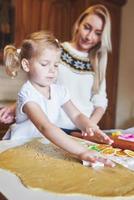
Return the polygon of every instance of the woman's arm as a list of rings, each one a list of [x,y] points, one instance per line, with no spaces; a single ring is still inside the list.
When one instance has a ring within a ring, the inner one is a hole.
[[[67,103],[63,105],[63,107],[64,111],[65,111],[76,126],[78,128],[84,133],[82,133],[83,139],[85,139],[95,141],[102,143],[112,144],[110,143],[114,142],[104,133],[100,130],[98,126],[94,123],[87,117],[78,110],[71,101],[68,101]]]
[[[87,127],[90,128],[98,128],[95,123],[94,123],[87,117],[78,110],[72,102],[71,100],[69,101],[63,105],[63,108],[64,110],[72,121],[76,126],[78,128],[83,131],[86,131]]]
[[[95,124],[98,124],[105,112],[104,108],[100,107],[97,107],[94,111],[89,119]]]
[[[101,158],[96,158],[91,154],[93,153],[89,151],[84,147],[67,135],[60,129],[50,122],[48,118],[37,104],[33,102],[29,102],[24,105],[23,110],[28,116],[29,118],[43,135],[52,142],[56,145],[67,151],[73,155],[74,156],[81,160],[84,160],[92,162],[98,161],[96,160]],[[101,161],[106,165],[111,166],[114,164],[106,159]]]
[[[93,123],[98,124],[98,123],[101,119],[105,112],[108,105],[108,101],[106,91],[106,80],[104,79],[100,85],[98,93],[93,95],[91,99],[91,101],[94,107],[94,110],[91,116],[90,115],[90,119]]]
[[[15,120],[15,115],[16,107],[16,103],[15,103],[11,105],[10,105],[0,108],[0,122],[2,123],[9,124],[14,122]]]

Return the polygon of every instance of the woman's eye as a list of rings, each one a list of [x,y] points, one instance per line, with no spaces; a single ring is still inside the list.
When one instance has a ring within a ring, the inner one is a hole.
[[[91,30],[91,26],[87,25],[84,25],[84,28],[87,30]]]
[[[98,36],[101,36],[103,34],[100,32],[96,32],[97,37]]]

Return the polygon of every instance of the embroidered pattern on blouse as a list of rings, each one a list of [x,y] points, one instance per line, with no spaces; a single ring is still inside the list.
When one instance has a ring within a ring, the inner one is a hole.
[[[62,46],[61,61],[66,64],[68,65],[75,70],[81,72],[93,72],[93,69],[91,64],[89,60],[85,59],[85,61],[83,58],[83,60],[79,58],[76,58],[76,54],[74,58],[74,56],[70,54],[68,49],[66,49]]]

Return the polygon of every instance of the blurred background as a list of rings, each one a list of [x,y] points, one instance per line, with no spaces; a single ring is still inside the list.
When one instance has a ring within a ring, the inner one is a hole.
[[[105,5],[109,10],[111,14],[112,24],[112,43],[113,49],[111,54],[109,54],[109,59],[107,71],[107,89],[109,104],[107,111],[100,123],[101,128],[106,129],[120,128],[125,129],[134,126],[134,54],[133,56],[134,48],[134,11],[133,13],[134,4],[134,0],[0,0],[0,75],[0,106],[16,99],[17,93],[26,78],[22,71],[16,78],[12,79],[5,74],[2,57],[3,52],[3,48],[6,44],[13,43],[19,46],[23,38],[29,33],[43,29],[52,31],[61,42],[70,40],[73,23],[82,11],[86,8],[91,5],[100,3]],[[4,131],[5,126],[0,125],[0,129]]]

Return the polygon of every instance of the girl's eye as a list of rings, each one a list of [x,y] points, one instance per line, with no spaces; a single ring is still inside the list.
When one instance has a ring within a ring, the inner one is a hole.
[[[53,65],[56,67],[54,68],[58,68],[58,64]]]
[[[47,63],[41,63],[42,68],[43,67],[46,67],[47,65]]]

